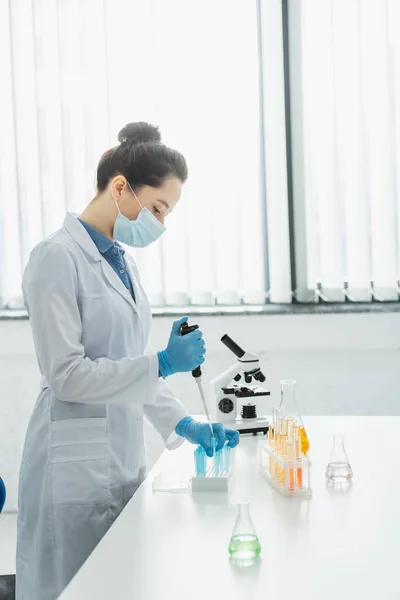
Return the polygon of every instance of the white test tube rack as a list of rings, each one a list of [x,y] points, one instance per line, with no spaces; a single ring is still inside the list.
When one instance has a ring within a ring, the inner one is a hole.
[[[229,452],[229,467],[225,463],[225,459],[217,469],[215,462],[215,457],[205,457],[205,462],[206,462],[204,474],[195,474],[191,480],[191,486],[192,492],[229,492],[229,484],[233,473],[234,453],[230,450],[225,449],[225,452]]]
[[[307,456],[301,455],[299,459],[288,460],[276,451],[266,440],[259,441],[259,474],[285,497],[310,497],[312,493],[310,478],[310,470],[311,462]]]

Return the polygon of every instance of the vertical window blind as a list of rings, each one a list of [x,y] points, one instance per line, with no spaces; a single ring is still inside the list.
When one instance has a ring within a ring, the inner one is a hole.
[[[303,0],[298,3],[289,3],[290,86],[291,98],[295,223],[295,251],[298,300],[309,301],[319,297],[328,301],[342,301],[398,300],[400,272],[399,237],[400,145],[400,41],[398,30],[400,19],[400,3],[396,0]]]
[[[183,0],[5,0],[0,3],[0,75],[2,83],[2,107],[0,121],[0,307],[21,308],[21,275],[32,247],[61,226],[66,209],[78,214],[95,195],[95,173],[100,154],[116,143],[116,134],[127,122],[143,120],[159,125],[165,142],[181,151],[188,160],[190,176],[181,201],[167,221],[167,232],[157,243],[135,253],[143,282],[153,306],[228,305],[291,302],[293,293],[299,302],[399,300],[400,261],[399,232],[400,149],[400,43],[396,25],[400,22],[400,6],[398,0],[254,0],[239,2],[205,0],[200,6]]]
[[[116,143],[116,134],[128,122],[143,120],[159,125],[165,143],[181,150],[189,164],[189,176],[181,201],[167,221],[167,232],[158,243],[135,253],[144,285],[154,306],[197,304],[263,304],[270,293],[274,301],[290,301],[289,258],[282,260],[281,249],[289,255],[285,174],[285,127],[283,99],[280,2],[266,3],[205,0],[196,6],[185,0],[154,0],[150,2],[123,0],[14,0],[0,2],[0,76],[2,83],[2,109],[0,113],[0,294],[3,306],[19,309],[22,303],[20,281],[31,247],[60,227],[66,210],[79,213],[95,194],[95,171],[101,153]],[[261,33],[266,37],[266,60],[261,61]],[[267,215],[267,195],[271,196],[272,215]],[[265,155],[270,153],[271,162],[265,169]]]

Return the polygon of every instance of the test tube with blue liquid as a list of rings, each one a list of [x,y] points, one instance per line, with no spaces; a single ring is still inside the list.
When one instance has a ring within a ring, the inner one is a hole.
[[[195,466],[195,474],[198,478],[200,476],[217,477],[227,477],[230,467],[230,448],[226,445],[220,450],[216,451],[214,441],[214,452],[212,457],[208,458],[203,447],[199,445],[194,452]]]
[[[203,447],[199,445],[194,452],[195,464],[195,468],[196,476],[206,476],[206,466],[207,458],[206,453]]]

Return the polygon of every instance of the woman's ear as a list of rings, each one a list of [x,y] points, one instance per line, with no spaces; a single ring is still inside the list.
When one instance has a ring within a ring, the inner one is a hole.
[[[122,192],[126,187],[127,183],[125,177],[121,175],[118,175],[112,179],[109,185],[110,185],[110,189],[111,195],[114,201],[118,202],[120,200]]]

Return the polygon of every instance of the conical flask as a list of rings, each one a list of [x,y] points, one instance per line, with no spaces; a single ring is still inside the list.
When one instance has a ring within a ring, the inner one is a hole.
[[[344,445],[344,436],[341,434],[337,434],[333,436],[333,446],[329,462],[327,466],[325,475],[328,480],[333,482],[342,483],[351,480],[353,476],[353,474]]]
[[[257,558],[261,551],[261,546],[259,541],[253,524],[250,515],[249,506],[249,502],[244,502],[238,503],[238,514],[230,542],[229,547],[229,552],[232,558],[242,560],[251,560]]]
[[[298,410],[295,398],[296,386],[296,381],[292,380],[283,380],[280,382],[281,386],[281,400],[279,409],[283,419],[293,419],[295,424],[300,427],[300,445],[302,454],[306,455],[310,447],[309,441],[306,433],[302,419]]]

